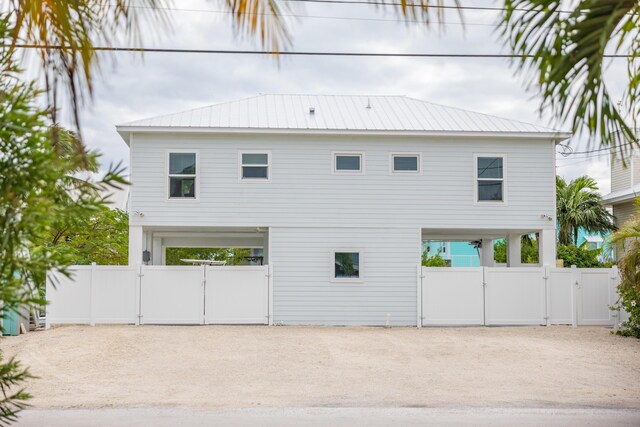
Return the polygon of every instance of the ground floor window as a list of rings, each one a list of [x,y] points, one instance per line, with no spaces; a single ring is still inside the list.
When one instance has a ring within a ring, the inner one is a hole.
[[[332,252],[332,279],[338,281],[357,281],[361,279],[361,252],[353,250],[337,250]]]

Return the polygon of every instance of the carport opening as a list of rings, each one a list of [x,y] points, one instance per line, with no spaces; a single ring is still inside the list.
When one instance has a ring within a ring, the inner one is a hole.
[[[475,242],[467,241],[449,241],[428,240],[423,241],[422,266],[443,267],[476,267],[480,266],[480,262],[479,249]]]
[[[264,252],[262,248],[213,248],[191,247],[167,247],[165,254],[165,265],[192,265],[193,262],[183,260],[218,261],[222,261],[226,263],[225,265],[264,265]]]
[[[509,239],[505,236],[496,235],[489,239],[445,239],[429,238],[423,235],[422,246],[422,265],[428,267],[478,267],[484,265],[509,266]],[[518,266],[539,265],[539,236],[536,232],[520,234],[520,250]],[[487,262],[487,254],[483,254],[483,249],[492,251],[490,258]]]

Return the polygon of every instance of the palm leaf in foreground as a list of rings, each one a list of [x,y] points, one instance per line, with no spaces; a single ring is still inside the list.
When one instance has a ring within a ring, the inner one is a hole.
[[[636,0],[581,0],[577,1],[547,0],[505,0],[503,36],[515,54],[522,56],[516,60],[520,69],[531,72],[531,83],[542,96],[541,111],[550,109],[558,121],[570,123],[575,134],[587,131],[591,143],[597,141],[604,146],[611,146],[625,159],[634,145],[639,145],[635,130],[639,111],[640,81],[640,3]],[[623,98],[619,104],[612,97],[605,82],[606,54],[628,54],[628,80]]]

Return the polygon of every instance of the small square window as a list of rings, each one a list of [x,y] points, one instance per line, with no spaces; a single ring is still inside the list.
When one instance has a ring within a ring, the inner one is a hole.
[[[241,170],[241,180],[269,180],[270,178],[269,174],[270,158],[270,154],[266,152],[262,153],[254,152],[241,152],[240,166]]]
[[[396,153],[391,153],[391,172],[394,174],[419,174],[421,171],[421,158],[420,154]]]
[[[333,273],[332,278],[339,280],[361,280],[361,261],[360,252],[356,251],[335,251],[333,254]]]
[[[363,172],[363,159],[364,155],[361,153],[334,153],[334,172],[339,173],[354,173],[358,174]]]

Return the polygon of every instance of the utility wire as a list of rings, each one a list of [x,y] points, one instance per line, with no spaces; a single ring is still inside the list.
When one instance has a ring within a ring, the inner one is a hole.
[[[366,21],[377,22],[404,23],[411,23],[424,24],[425,22],[420,20],[406,19],[400,18],[394,19],[376,18],[331,16],[319,15],[295,14],[280,14],[253,12],[246,12],[245,15],[258,16],[272,16],[298,18],[320,19],[333,20]],[[157,9],[170,11],[204,13],[225,14],[233,14],[234,12],[226,10],[195,9],[168,7],[136,6],[131,6],[132,8],[141,9]],[[448,22],[438,21],[436,25],[449,25],[472,26],[500,27],[500,24],[464,22]]]
[[[165,53],[215,54],[250,55],[281,56],[326,56],[349,57],[393,57],[426,58],[533,58],[535,55],[495,54],[450,53],[397,53],[375,52],[342,52],[320,51],[284,51],[254,50],[216,49],[200,49],[166,48],[122,47],[99,46],[95,46],[90,49],[95,51]],[[69,47],[58,45],[18,44],[13,47],[24,49],[43,49],[58,50],[69,49]],[[628,58],[632,55],[620,54],[606,54],[602,57],[611,58]],[[0,45],[3,47],[9,47],[9,45]]]
[[[412,8],[427,8],[422,4],[406,4],[394,2],[388,2],[373,0],[280,0],[286,2],[314,3],[329,4],[369,5],[384,6],[394,6]],[[508,10],[529,12],[532,10],[525,8],[519,8],[509,9],[502,7],[480,6],[467,6],[445,5],[429,4],[428,8],[442,9],[463,10],[490,11],[498,11],[503,12]],[[571,14],[574,11],[564,10],[556,10],[557,13]]]
[[[588,154],[601,152],[606,151],[610,152],[610,151],[614,150],[618,147],[633,146],[638,145],[632,141],[631,142],[627,142],[620,144],[615,147],[605,147],[597,149],[581,151],[572,151],[568,145],[560,145],[566,148],[570,151],[564,152],[557,152],[565,157],[582,154]],[[605,154],[610,154],[608,153],[602,153]]]

